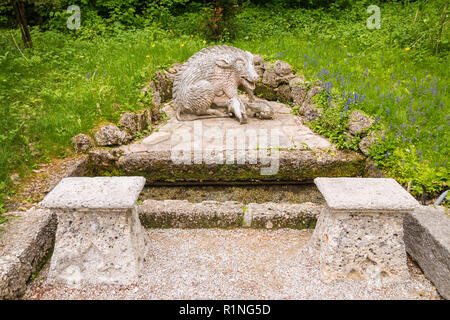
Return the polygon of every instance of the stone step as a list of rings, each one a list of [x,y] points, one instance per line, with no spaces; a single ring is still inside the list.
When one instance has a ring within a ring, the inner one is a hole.
[[[139,217],[142,224],[145,228],[231,228],[244,227],[274,229],[282,228],[301,229],[314,229],[317,218],[323,206],[309,202],[300,204],[280,203],[269,202],[260,204],[252,203],[245,205],[241,203],[233,201],[220,202],[214,201],[204,201],[200,203],[192,203],[186,200],[146,200],[138,208]]]
[[[181,122],[177,120],[171,107],[167,105],[164,110],[170,119],[146,138],[132,144],[115,148],[99,148],[89,151],[91,175],[123,175],[144,176],[149,184],[157,182],[242,182],[261,181],[265,182],[276,181],[310,181],[319,176],[337,177],[346,176],[363,176],[365,172],[365,157],[355,152],[339,150],[325,138],[313,132],[302,122],[301,118],[291,114],[289,106],[275,102],[269,102],[275,114],[272,120],[264,120],[257,118],[249,118],[247,124],[241,125],[234,118],[208,119]]]
[[[192,203],[197,203],[210,200],[221,202],[232,201],[238,202],[243,204],[272,202],[281,203],[299,203],[310,202],[318,204],[324,204],[325,200],[320,192],[314,184],[280,184],[260,185],[256,184],[250,185],[220,185],[189,185],[175,186],[171,185],[167,186],[148,186],[143,189],[139,197],[139,201],[150,200],[187,200]]]

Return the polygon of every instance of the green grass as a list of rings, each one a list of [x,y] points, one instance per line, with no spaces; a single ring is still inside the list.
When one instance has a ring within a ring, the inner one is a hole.
[[[70,143],[72,137],[81,132],[88,132],[99,123],[105,121],[117,121],[122,113],[139,109],[139,91],[158,69],[165,68],[177,61],[183,61],[205,45],[201,39],[193,39],[189,37],[170,37],[170,32],[143,30],[125,33],[112,38],[80,41],[55,32],[33,32],[34,51],[24,50],[26,61],[14,46],[9,33],[3,29],[0,33],[0,99],[3,103],[0,112],[0,195],[5,195],[11,185],[8,181],[10,176],[14,172],[25,174],[38,163],[48,161],[53,157],[64,157],[71,152]],[[21,37],[15,31],[15,37],[18,41]]]
[[[229,44],[260,54],[269,60],[281,59],[293,65],[296,71],[311,80],[320,79],[330,88],[329,93],[346,112],[357,109],[377,117],[378,127],[384,131],[384,138],[370,151],[377,164],[404,184],[412,180],[412,192],[417,195],[422,192],[422,183],[432,195],[447,188],[449,147],[448,142],[449,103],[448,84],[448,32],[444,32],[439,53],[435,54],[436,32],[443,1],[432,3],[419,1],[412,4],[388,4],[382,7],[382,29],[369,31],[364,25],[367,17],[364,5],[358,4],[354,10],[337,15],[332,12],[297,10],[290,9],[280,12],[271,9],[247,8],[236,18],[240,27],[236,39]],[[183,61],[206,45],[201,35],[189,30],[183,34],[181,23],[165,30],[159,27],[125,31],[119,28],[115,34],[86,37],[90,30],[84,30],[79,38],[70,34],[52,31],[41,32],[35,28],[32,33],[34,50],[23,49],[26,59],[16,50],[8,30],[0,30],[0,194],[0,223],[4,196],[14,191],[9,177],[16,172],[24,176],[39,163],[48,161],[55,157],[64,157],[71,153],[70,139],[80,132],[88,133],[101,122],[117,120],[123,112],[139,109],[140,89],[152,76],[154,71],[168,67],[173,63]],[[357,102],[349,101],[349,92],[358,94]],[[421,17],[415,25],[411,24],[418,9]],[[19,32],[13,31],[16,40],[20,41]]]

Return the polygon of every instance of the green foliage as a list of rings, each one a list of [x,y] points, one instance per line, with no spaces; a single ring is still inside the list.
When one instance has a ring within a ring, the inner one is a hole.
[[[413,145],[406,147],[397,147],[392,144],[380,149],[377,147],[371,150],[372,154],[376,157],[379,165],[387,170],[389,176],[396,178],[400,183],[407,184],[411,181],[411,191],[414,195],[418,196],[422,194],[422,184],[426,189],[427,193],[432,194],[437,194],[447,187],[449,172],[445,167],[433,167],[428,160],[422,161],[420,152]],[[380,155],[380,151],[385,152],[383,156]]]
[[[6,218],[3,217],[3,215],[6,211],[4,207],[4,198],[6,195],[6,181],[0,181],[0,224],[6,221]]]
[[[358,150],[358,144],[360,140],[359,136],[353,137],[347,134],[348,126],[348,112],[346,112],[343,103],[334,100],[330,104],[328,98],[329,94],[324,91],[315,96],[314,98],[316,105],[321,111],[321,116],[316,120],[309,123],[310,127],[316,132],[328,138],[331,142],[335,143],[338,148],[345,149]]]

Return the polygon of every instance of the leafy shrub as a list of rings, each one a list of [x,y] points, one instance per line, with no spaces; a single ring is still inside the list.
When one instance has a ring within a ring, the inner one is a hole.
[[[328,138],[331,142],[335,143],[338,148],[345,149],[358,150],[358,144],[360,140],[359,136],[353,137],[347,134],[348,128],[348,111],[346,111],[343,103],[333,98],[330,101],[328,92],[324,91],[316,95],[313,99],[316,104],[316,107],[321,109],[321,115],[317,120],[309,122],[309,126],[316,132]]]

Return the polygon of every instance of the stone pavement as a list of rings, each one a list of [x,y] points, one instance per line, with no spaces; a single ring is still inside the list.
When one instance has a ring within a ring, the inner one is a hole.
[[[152,134],[146,138],[140,143],[135,144],[130,147],[130,151],[138,150],[155,151],[171,150],[178,145],[183,144],[189,141],[186,137],[192,138],[192,143],[197,137],[200,143],[193,145],[193,149],[202,148],[205,150],[215,150],[222,151],[227,150],[226,139],[227,135],[232,134],[233,130],[247,137],[244,145],[230,146],[236,149],[242,148],[247,149],[257,149],[257,145],[251,143],[249,137],[253,130],[257,135],[261,129],[262,135],[266,129],[268,137],[270,132],[274,133],[278,130],[280,134],[278,141],[270,139],[274,135],[271,135],[267,142],[267,148],[294,149],[303,149],[310,148],[314,150],[320,149],[325,150],[331,147],[331,143],[326,139],[314,133],[306,126],[301,123],[300,118],[290,113],[291,108],[284,104],[271,101],[268,101],[274,113],[274,118],[270,120],[263,120],[253,117],[249,118],[247,124],[241,126],[235,118],[224,118],[200,120],[180,122],[176,119],[173,109],[168,105],[164,110],[171,118],[158,132]],[[262,140],[265,138],[261,135],[258,140],[260,148],[263,148]],[[197,131],[194,129],[200,128],[199,124],[203,125],[202,131]]]

